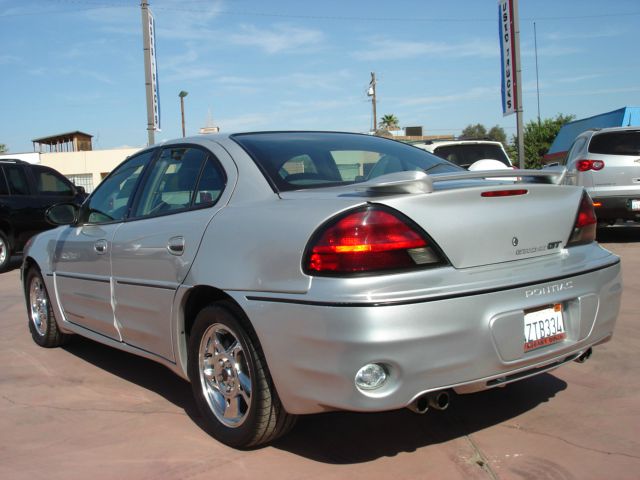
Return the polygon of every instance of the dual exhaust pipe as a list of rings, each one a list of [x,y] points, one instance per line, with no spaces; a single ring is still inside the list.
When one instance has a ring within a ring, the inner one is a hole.
[[[412,411],[419,414],[424,414],[431,408],[438,410],[444,410],[448,408],[450,401],[450,396],[448,392],[443,390],[426,394],[419,397],[412,402],[407,408]]]
[[[431,408],[438,410],[444,410],[448,408],[450,401],[449,391],[444,390],[433,392],[422,395],[413,401],[407,408],[412,411],[419,414],[424,414]],[[592,353],[592,348],[589,348],[576,358],[575,361],[579,363],[583,363],[591,357]]]

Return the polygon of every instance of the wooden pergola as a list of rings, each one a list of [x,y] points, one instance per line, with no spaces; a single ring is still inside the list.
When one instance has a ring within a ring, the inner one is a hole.
[[[48,152],[65,152],[88,151],[92,151],[92,135],[78,131],[74,131],[72,132],[64,133],[50,136],[33,139],[32,140],[34,151],[42,152],[46,152],[48,146]]]

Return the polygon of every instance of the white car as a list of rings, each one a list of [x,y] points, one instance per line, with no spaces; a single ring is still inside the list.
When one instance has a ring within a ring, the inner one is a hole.
[[[566,158],[561,162],[547,165],[546,168],[566,168],[568,172],[566,183],[584,187],[593,200],[600,226],[612,225],[619,220],[640,222],[640,127],[614,127],[588,130],[577,136]]]
[[[513,168],[513,165],[501,143],[496,141],[480,140],[460,140],[442,141],[436,140],[423,143],[415,143],[414,146],[427,151],[454,164],[469,170],[489,170]],[[487,160],[493,160],[493,162],[487,162]]]

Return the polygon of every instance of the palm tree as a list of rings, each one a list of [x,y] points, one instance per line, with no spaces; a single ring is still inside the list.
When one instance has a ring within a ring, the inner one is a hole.
[[[381,117],[381,119],[379,123],[379,127],[388,130],[397,130],[399,127],[399,121],[397,117],[392,114],[386,114]]]

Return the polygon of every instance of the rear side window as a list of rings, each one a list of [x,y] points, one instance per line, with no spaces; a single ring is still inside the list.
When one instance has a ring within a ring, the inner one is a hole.
[[[406,144],[374,136],[344,133],[320,132],[266,132],[264,133],[238,134],[231,136],[254,160],[276,191],[287,191],[345,185],[369,180],[381,175],[403,171],[422,171],[436,173],[459,171],[457,167],[425,151]]]
[[[29,195],[29,188],[28,183],[24,169],[20,166],[10,165],[12,166],[5,166],[5,172],[9,186],[10,193],[13,195]]]
[[[226,184],[226,177],[221,167],[209,157],[206,162],[200,178],[193,203],[195,205],[207,205],[216,203],[223,191]]]
[[[614,155],[640,155],[640,130],[633,130],[631,131],[607,132],[594,135],[591,141],[588,149],[590,153]]]
[[[509,161],[504,151],[500,146],[491,144],[459,144],[457,145],[449,145],[436,148],[434,152],[436,155],[464,168],[467,168],[477,161],[485,159],[492,159],[497,160],[510,167]]]
[[[189,208],[193,199],[201,169],[206,158],[206,153],[200,149],[180,147],[164,148],[160,156],[155,162],[146,180],[142,193],[132,216],[139,217],[161,214]]]
[[[61,195],[72,196],[74,192],[70,182],[63,178],[62,176],[51,171],[40,167],[34,167],[32,170],[35,176],[38,193],[44,195]]]

